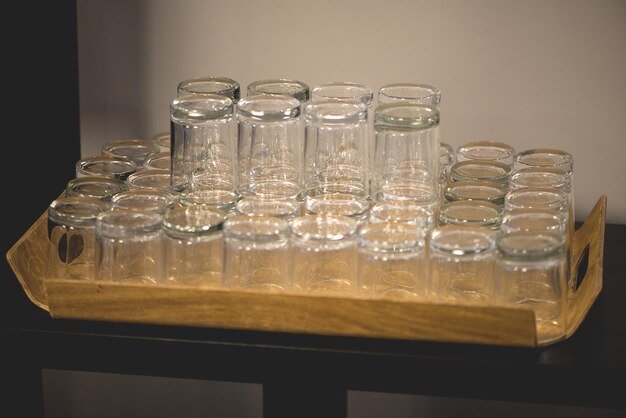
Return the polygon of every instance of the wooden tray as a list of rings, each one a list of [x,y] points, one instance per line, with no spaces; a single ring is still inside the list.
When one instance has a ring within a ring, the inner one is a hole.
[[[34,304],[50,313],[53,318],[60,318],[253,330],[411,340],[420,340],[513,346],[537,347],[534,312],[524,308],[449,305],[440,303],[286,294],[270,294],[257,291],[199,288],[166,285],[154,286],[134,284],[89,282],[60,279],[51,275],[51,264],[48,260],[47,213],[44,213],[7,253],[7,259],[24,290]],[[571,336],[580,325],[602,288],[602,275],[606,196],[602,196],[584,223],[574,234],[572,268],[577,270],[585,252],[588,251],[586,272],[567,311],[567,329],[563,338]]]

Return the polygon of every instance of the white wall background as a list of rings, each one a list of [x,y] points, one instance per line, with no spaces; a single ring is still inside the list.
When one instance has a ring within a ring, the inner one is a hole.
[[[103,143],[117,139],[147,137],[169,129],[168,103],[174,98],[179,80],[206,75],[223,75],[239,81],[243,92],[251,81],[267,78],[294,78],[313,86],[327,81],[356,81],[375,89],[386,83],[405,81],[429,83],[442,90],[442,140],[456,147],[471,140],[490,139],[510,143],[517,151],[540,146],[562,148],[574,155],[576,216],[583,221],[601,194],[608,195],[608,222],[626,223],[626,168],[626,2],[622,0],[456,0],[434,1],[412,0],[317,0],[312,2],[291,0],[178,0],[134,0],[114,1],[78,0],[79,58],[82,156],[98,153]]]

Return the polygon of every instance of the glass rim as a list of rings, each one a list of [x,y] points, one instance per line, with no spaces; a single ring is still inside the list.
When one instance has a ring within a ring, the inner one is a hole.
[[[301,104],[299,100],[289,96],[273,94],[261,94],[246,97],[240,100],[236,106],[236,113],[238,118],[243,117],[261,121],[276,121],[295,120],[301,115]]]
[[[373,101],[374,94],[372,89],[367,85],[355,82],[347,81],[334,81],[319,84],[313,87],[311,91],[311,97],[316,100],[332,98],[343,100],[348,99],[355,99],[360,101],[369,108]]]
[[[434,105],[438,105],[441,100],[441,93],[440,89],[430,84],[425,83],[405,82],[399,82],[383,85],[378,90],[378,99],[381,104],[381,97],[387,98],[393,101],[409,101],[413,100],[421,102],[425,100],[434,98],[436,99]],[[411,95],[407,95],[407,91],[411,93]]]
[[[188,94],[202,95],[207,94],[217,94],[229,97],[234,103],[240,99],[240,84],[236,81],[230,78],[221,76],[205,76],[203,77],[192,78],[180,81],[177,86],[177,96]]]
[[[367,122],[368,116],[368,110],[365,104],[357,100],[325,99],[320,100],[307,103],[303,108],[303,113],[307,124],[315,123],[326,124],[330,125],[335,124],[352,123]]]
[[[129,190],[129,186],[126,181],[116,178],[97,176],[82,176],[69,180],[66,186],[66,196],[71,197],[77,197],[75,196],[102,198],[110,199],[114,194],[124,191]],[[88,187],[94,185],[101,188],[102,193],[94,193],[86,191],[81,191],[81,187]]]
[[[177,238],[185,238],[190,236],[203,235],[209,235],[222,230],[226,217],[222,211],[216,209],[195,205],[194,206],[178,207],[169,208],[164,214],[163,219],[163,230],[170,236]]]
[[[295,98],[304,103],[310,99],[310,88],[308,84],[298,80],[285,78],[275,78],[273,79],[262,79],[251,82],[247,87],[247,95],[250,96],[261,94],[281,94],[290,96]],[[279,86],[279,88],[274,88]]]
[[[556,232],[546,231],[514,231],[496,235],[496,247],[499,254],[508,259],[516,259],[522,261],[530,261],[538,259],[550,258],[562,255],[564,251],[565,240],[562,234]],[[530,248],[528,244],[531,244]]]
[[[99,154],[101,155],[93,155],[81,158],[76,162],[75,169],[76,173],[85,176],[97,176],[110,177],[112,176],[121,180],[125,180],[128,176],[137,170],[137,164],[132,160],[123,156]],[[90,168],[99,165],[105,165],[109,166],[114,165],[118,165],[119,169],[101,173],[90,171]]]
[[[215,94],[206,94],[204,95],[185,95],[179,96],[173,99],[170,104],[170,117],[173,122],[184,123],[199,122],[215,120],[220,120],[232,116],[234,112],[234,104],[233,100],[226,96]]]
[[[557,148],[533,148],[521,151],[515,154],[514,159],[514,163],[525,166],[531,166],[554,167],[564,166],[567,167],[566,172],[571,173],[573,170],[573,155],[565,150]],[[528,158],[531,157],[541,155],[559,157],[556,159],[549,158],[529,163]]]
[[[429,244],[429,248],[438,251],[451,254],[457,256],[476,255],[489,252],[495,249],[494,232],[488,228],[480,226],[460,225],[441,225],[434,228],[430,235]],[[467,239],[464,241],[460,240],[459,237]]]
[[[458,200],[444,203],[440,208],[438,218],[441,223],[445,224],[466,225],[493,227],[500,224],[503,212],[503,208],[499,205],[494,203],[480,200]],[[464,208],[472,210],[475,216],[471,219],[466,219],[454,214],[454,211],[462,210]]]
[[[510,159],[512,160],[516,153],[514,147],[507,143],[499,141],[485,140],[479,140],[477,141],[473,141],[467,142],[459,146],[456,151],[457,155],[463,156],[465,158],[473,160],[481,159],[497,161],[505,159]],[[503,156],[498,158],[477,158],[467,155],[468,152],[472,150],[481,149],[481,148],[488,149],[494,149],[501,150]]]
[[[413,102],[390,102],[378,106],[374,113],[374,124],[376,131],[396,128],[401,129],[419,130],[439,127],[440,117],[439,111],[437,107],[422,104]]]
[[[510,176],[513,171],[511,165],[494,160],[476,159],[469,159],[471,160],[458,161],[451,165],[450,170],[450,178],[457,181],[464,180],[485,180],[492,179],[489,181],[496,181],[502,183],[507,182]],[[468,166],[487,167],[495,168],[496,173],[492,176],[488,176],[466,175],[458,172],[459,170]]]
[[[113,210],[100,213],[96,220],[96,235],[106,238],[128,238],[132,240],[134,234],[155,234],[161,232],[163,215],[159,213],[142,210]]]
[[[49,221],[70,226],[80,227],[89,226],[94,226],[98,215],[102,212],[107,210],[111,207],[108,203],[96,198],[84,197],[69,197],[63,196],[52,201],[48,207],[47,213]]]

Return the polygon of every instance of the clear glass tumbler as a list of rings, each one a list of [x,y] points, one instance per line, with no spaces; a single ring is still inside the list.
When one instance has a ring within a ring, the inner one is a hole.
[[[290,288],[289,267],[290,269],[289,241],[288,237],[289,225],[285,219],[269,216],[252,216],[243,215],[229,217],[223,224],[224,244],[224,262],[223,285],[229,288],[258,290],[268,292],[284,292]]]
[[[80,280],[94,280],[95,242],[95,226],[97,217],[100,213],[109,209],[109,204],[99,199],[82,197],[61,197],[51,202],[48,208],[48,235],[50,243],[50,255],[56,277],[60,278]]]
[[[294,219],[291,224],[290,233],[290,241],[292,265],[291,276],[294,289],[298,292],[323,295],[353,295],[356,291],[356,236],[357,224],[355,220],[344,216],[336,215],[304,215]]]
[[[316,85],[311,91],[311,101],[319,101],[331,99],[351,102],[355,100],[364,104],[367,109],[367,147],[369,155],[368,160],[368,167],[372,168],[372,160],[373,156],[372,152],[374,145],[374,126],[373,128],[374,95],[373,90],[367,85],[355,82],[347,81],[335,81]],[[372,180],[368,178],[368,183]]]
[[[454,225],[437,226],[431,233],[429,243],[429,258],[431,278],[431,292],[434,299],[448,303],[458,303],[488,305],[495,303],[493,267],[495,256],[495,233],[488,228],[481,227]]]
[[[219,194],[230,193],[233,204],[238,200],[236,177],[237,170],[236,141],[234,134],[233,102],[229,97],[213,94],[179,96],[170,103],[170,114],[172,138],[171,173],[171,187],[177,193],[187,192],[191,190],[214,191]]]
[[[240,100],[237,104],[237,118],[239,142],[238,152],[239,172],[239,195],[244,196],[255,196],[267,198],[302,199],[303,189],[303,168],[304,152],[300,102],[292,97],[280,95],[254,95]]]
[[[369,165],[368,140],[368,109],[362,102],[355,100],[351,101],[334,99],[313,101],[304,107],[305,133],[305,161],[306,191],[307,195],[316,195],[326,193],[339,193],[350,194],[367,199],[369,195],[368,179]]]
[[[426,299],[428,294],[428,260],[426,255],[424,230],[414,224],[402,222],[380,222],[367,225],[359,229],[357,247],[358,257],[357,270],[359,294],[369,297],[380,297],[396,299]]]
[[[424,205],[436,207],[439,203],[440,155],[439,128],[439,112],[436,108],[410,102],[396,102],[377,106],[375,113],[375,129],[376,133],[372,174],[372,189],[370,193],[371,199],[375,201],[398,200],[410,200]]]
[[[496,241],[497,252],[494,276],[495,276],[498,302],[507,306],[523,307],[533,310],[535,314],[537,338],[538,344],[547,344],[564,338],[566,321],[565,315],[567,299],[565,243],[562,234],[544,231],[520,231],[514,232],[498,234]]]
[[[168,282],[189,286],[201,286],[220,287],[222,283],[224,246],[222,229],[225,218],[223,213],[199,206],[169,208],[165,213],[163,220],[165,263],[165,277]]]
[[[164,282],[164,263],[162,241],[162,227],[163,215],[156,212],[132,210],[110,210],[99,214],[96,221],[95,280],[143,284],[160,284]]]

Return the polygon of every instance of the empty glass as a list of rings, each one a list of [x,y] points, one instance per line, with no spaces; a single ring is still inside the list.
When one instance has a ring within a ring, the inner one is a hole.
[[[95,198],[77,197],[60,197],[52,202],[48,208],[48,235],[50,243],[50,259],[53,265],[55,277],[68,279],[89,280],[94,280],[95,242],[95,225],[97,217],[101,212],[108,210],[109,206],[106,202]]]
[[[319,100],[309,103],[304,108],[304,115],[306,134],[305,159],[306,192],[309,196],[325,193],[339,193],[350,194],[367,199],[369,194],[368,185],[369,158],[368,147],[368,118],[367,107],[360,101],[351,101],[332,99]]]
[[[234,205],[238,197],[236,193],[236,174],[237,170],[236,145],[234,135],[233,103],[230,98],[215,94],[179,96],[170,103],[170,117],[172,129],[171,182],[172,190],[179,193],[191,190],[210,190],[220,194],[230,193]]]
[[[359,83],[347,81],[336,81],[319,84],[315,86],[311,91],[311,101],[317,101],[331,99],[348,101],[349,102],[356,100],[364,104],[367,109],[367,146],[369,154],[367,166],[372,167],[372,160],[373,156],[372,152],[374,145],[373,110],[374,93],[369,86]],[[368,182],[372,180],[368,179]]]
[[[221,287],[223,268],[223,236],[222,229],[225,218],[221,212],[198,206],[169,208],[165,213],[163,220],[165,263],[165,274],[166,280],[183,285]]]
[[[270,292],[282,292],[289,289],[290,283],[289,270],[290,264],[288,232],[290,227],[286,220],[270,216],[249,216],[244,215],[229,217],[223,224],[224,244],[224,263],[223,284],[229,288],[252,289]]]
[[[359,229],[357,246],[358,256],[357,270],[359,294],[370,297],[381,297],[397,299],[426,298],[428,293],[428,261],[426,255],[424,229],[410,223],[400,222],[380,222],[367,225]]]
[[[237,118],[239,137],[238,157],[239,167],[239,195],[244,196],[252,195],[269,198],[301,199],[303,190],[303,163],[304,155],[302,125],[300,119],[301,106],[298,100],[288,96],[276,95],[254,95],[240,100],[237,104]]]
[[[432,293],[435,300],[451,303],[463,303],[487,305],[495,303],[493,267],[495,255],[494,233],[489,228],[455,225],[437,226],[431,233],[429,243],[429,255]]]
[[[338,215],[304,215],[294,219],[291,224],[290,233],[290,239],[292,266],[291,273],[293,286],[296,291],[311,294],[336,295],[350,295],[356,292],[356,237],[357,223],[353,219]]]
[[[543,231],[519,231],[499,234],[496,240],[497,254],[494,274],[497,286],[497,301],[507,306],[523,307],[534,310],[535,315],[537,339],[539,344],[547,344],[563,338],[565,334],[566,276],[566,261],[563,236],[558,233]]]
[[[163,215],[156,212],[132,210],[112,210],[99,213],[96,224],[95,276],[96,280],[143,284],[158,284],[163,283],[164,264],[162,245],[162,225]]]
[[[436,108],[410,102],[396,102],[377,106],[375,113],[375,133],[376,131],[372,176],[372,186],[371,197],[374,201],[397,200],[409,200],[426,205],[437,206],[439,199],[440,159],[439,124],[439,113]]]

